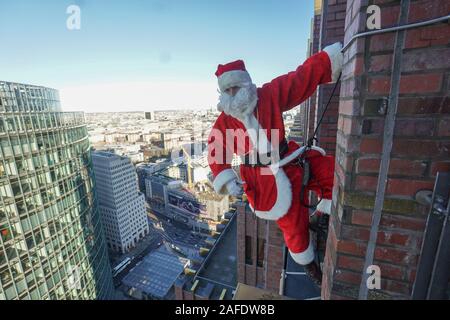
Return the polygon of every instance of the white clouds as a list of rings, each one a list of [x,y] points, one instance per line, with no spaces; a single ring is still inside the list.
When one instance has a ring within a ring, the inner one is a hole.
[[[216,106],[218,95],[216,82],[167,82],[139,82],[117,83],[106,83],[68,87],[60,89],[60,93],[61,103],[63,111],[107,112],[130,111],[142,111],[164,109],[210,108]]]

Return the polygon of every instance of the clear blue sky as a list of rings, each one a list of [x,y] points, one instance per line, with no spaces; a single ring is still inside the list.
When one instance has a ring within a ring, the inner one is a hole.
[[[218,64],[237,59],[244,59],[255,83],[259,85],[295,68],[304,61],[313,13],[313,0],[165,0],[68,0],[0,0],[0,37],[1,41],[0,80],[22,82],[53,87],[61,90],[63,103],[71,109],[92,110],[88,100],[102,101],[101,93],[96,97],[91,96],[100,85],[106,92],[125,84],[124,97],[114,97],[115,108],[157,108],[165,100],[164,95],[149,103],[144,93],[126,105],[128,90],[132,90],[134,82],[142,90],[153,84],[163,83],[167,90],[173,83],[174,95],[181,94],[188,98],[187,104],[208,104],[210,100],[196,99],[203,88],[210,90],[211,86],[216,86],[214,73]],[[71,3],[81,7],[81,30],[69,31],[66,27],[66,9]],[[190,90],[197,93],[190,95],[182,90],[186,83],[194,84]],[[167,106],[177,107],[176,101],[167,96]],[[106,106],[97,106],[100,110]]]

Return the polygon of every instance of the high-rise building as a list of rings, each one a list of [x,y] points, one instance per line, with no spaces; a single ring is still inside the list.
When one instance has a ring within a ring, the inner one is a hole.
[[[154,121],[155,119],[155,114],[152,110],[152,112],[145,112],[145,119]]]
[[[113,287],[107,252],[95,196],[87,129],[85,125],[83,113],[61,113],[58,91],[48,88],[0,81],[0,299],[107,299],[112,297]]]
[[[296,142],[300,145],[303,145],[304,139],[304,128],[303,130],[304,119],[305,113],[300,111],[295,115],[294,120],[294,124],[291,126],[288,139]]]
[[[108,245],[111,249],[125,253],[135,246],[139,240],[143,238],[149,231],[148,219],[146,214],[144,194],[139,192],[137,177],[135,169],[129,158],[102,151],[97,151],[92,153],[99,203],[99,207]]]
[[[146,194],[145,185],[145,179],[156,172],[161,171],[170,166],[171,162],[172,161],[163,161],[165,160],[154,163],[141,163],[136,165],[136,173],[137,171],[139,189],[142,193]]]

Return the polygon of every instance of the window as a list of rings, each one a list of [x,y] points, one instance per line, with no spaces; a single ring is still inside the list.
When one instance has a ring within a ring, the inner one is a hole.
[[[265,250],[265,246],[266,240],[261,238],[257,238],[257,265],[258,267],[262,267],[264,266]]]
[[[6,176],[6,171],[4,167],[3,162],[0,161],[0,178],[3,178],[1,177]]]
[[[245,263],[249,265],[251,265],[253,264],[252,255],[252,239],[250,236],[246,236],[245,239]]]

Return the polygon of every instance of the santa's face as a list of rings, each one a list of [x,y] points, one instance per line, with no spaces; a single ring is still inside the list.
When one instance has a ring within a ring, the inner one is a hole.
[[[256,85],[252,84],[244,84],[237,89],[229,88],[232,89],[221,93],[220,98],[219,96],[218,110],[224,112],[228,115],[232,116],[238,119],[243,119],[252,113],[257,103],[258,98]]]
[[[240,87],[236,86],[232,86],[234,87],[231,87],[225,90],[225,94],[226,93],[231,96],[234,97],[236,94],[240,89]]]

